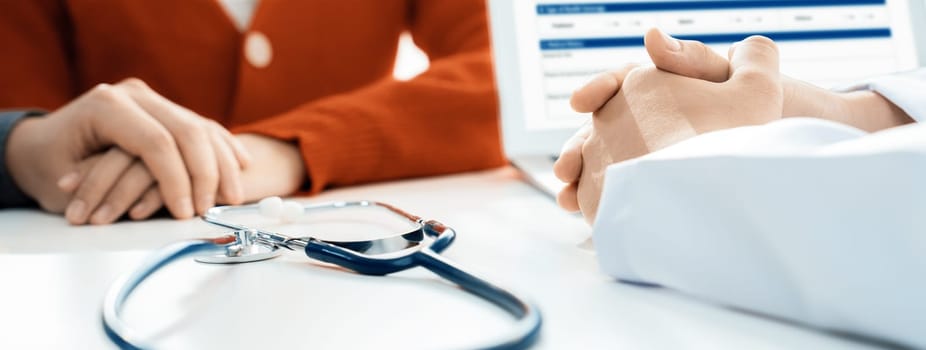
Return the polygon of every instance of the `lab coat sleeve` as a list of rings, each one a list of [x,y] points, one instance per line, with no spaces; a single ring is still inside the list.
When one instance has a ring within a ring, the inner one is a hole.
[[[871,134],[833,122],[812,118],[789,118],[769,124],[707,133],[637,159],[614,164],[607,169],[600,206],[592,231],[601,270],[619,280],[665,286],[696,298],[827,329],[887,339],[919,348],[926,348],[922,325],[926,323],[926,283],[920,276],[926,275],[926,238],[926,188],[921,183],[926,174],[926,123],[911,124]],[[701,154],[691,150],[702,146]]]
[[[926,121],[926,68],[925,68],[878,77],[846,89],[850,91],[857,90],[870,90],[876,92],[884,97],[903,110],[914,120],[921,123]]]
[[[309,178],[311,194],[329,187],[403,178],[477,170],[500,166],[505,163],[500,144],[496,93],[493,79],[485,5],[481,0],[461,1],[414,1],[410,8],[410,29],[415,42],[430,58],[430,68],[410,81],[397,81],[391,77],[357,90],[311,102],[278,116],[233,129],[234,132],[249,132],[298,143]]]

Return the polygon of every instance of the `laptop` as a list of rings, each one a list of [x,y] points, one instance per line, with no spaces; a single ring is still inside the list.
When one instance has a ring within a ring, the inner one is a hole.
[[[780,48],[782,73],[826,87],[846,86],[865,78],[918,67],[914,32],[924,33],[924,2],[917,0],[688,0],[649,1],[488,0],[497,85],[500,99],[503,148],[513,165],[525,174],[528,181],[546,193],[555,194],[565,185],[553,176],[552,166],[563,144],[591,116],[575,113],[569,106],[570,93],[599,73],[633,62],[650,62],[642,43],[642,36],[649,28],[658,27],[679,38],[702,41],[724,55],[730,44],[753,34],[761,34],[776,40]]]

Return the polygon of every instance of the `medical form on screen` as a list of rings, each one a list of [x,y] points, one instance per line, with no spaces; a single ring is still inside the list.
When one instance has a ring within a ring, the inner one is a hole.
[[[657,27],[680,38],[705,42],[725,57],[729,44],[755,34],[767,36],[779,43],[782,73],[826,87],[851,83],[863,78],[895,71],[900,65],[897,44],[892,36],[891,15],[885,0],[799,0],[641,1],[541,1],[519,1],[515,14],[520,47],[522,92],[526,101],[525,112],[528,129],[574,128],[585,120],[570,109],[568,101],[572,91],[599,73],[632,62],[650,62],[643,47],[643,35],[649,28]]]

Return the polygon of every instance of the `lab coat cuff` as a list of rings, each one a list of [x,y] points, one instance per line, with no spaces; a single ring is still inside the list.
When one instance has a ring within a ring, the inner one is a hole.
[[[641,278],[631,265],[631,256],[634,252],[631,241],[624,231],[617,228],[635,214],[631,212],[632,206],[621,205],[620,199],[625,198],[632,194],[626,193],[615,193],[621,191],[631,191],[635,187],[625,184],[634,176],[636,160],[629,160],[608,166],[605,175],[606,179],[602,193],[592,233],[599,264],[603,272],[622,282],[641,285],[652,285],[651,283]]]
[[[0,208],[19,207],[23,207],[34,206],[35,202],[19,189],[8,170],[6,156],[8,139],[11,132],[18,122],[27,117],[46,114],[44,112],[32,110],[18,110],[16,111],[0,111]]]
[[[866,90],[875,92],[882,96],[900,108],[910,116],[915,122],[922,122],[926,121],[926,104],[922,103],[922,92],[926,90],[926,69],[919,69],[917,70],[904,72],[877,77],[843,89],[837,89],[844,92],[856,91],[862,91]]]

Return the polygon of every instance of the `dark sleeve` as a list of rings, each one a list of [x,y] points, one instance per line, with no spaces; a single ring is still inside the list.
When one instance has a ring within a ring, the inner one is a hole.
[[[7,169],[6,152],[8,137],[15,124],[25,117],[44,114],[42,112],[34,111],[0,111],[0,208],[23,207],[34,206],[34,201],[23,193],[16,185]]]

